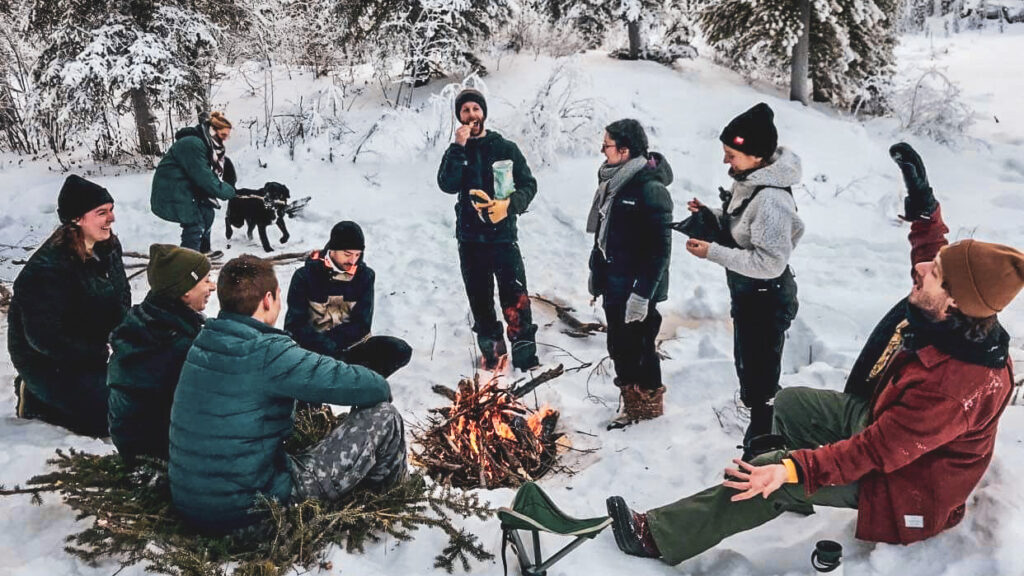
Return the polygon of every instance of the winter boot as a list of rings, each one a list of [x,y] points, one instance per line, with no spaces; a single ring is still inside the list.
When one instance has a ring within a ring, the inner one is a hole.
[[[490,371],[498,370],[503,357],[507,356],[507,349],[503,338],[500,334],[496,337],[484,335],[478,335],[477,339],[481,354],[481,368]]]
[[[763,435],[772,434],[773,417],[774,411],[773,405],[765,403],[750,407],[750,422],[744,436],[744,445],[748,444],[752,438]]]
[[[786,449],[785,440],[781,435],[773,434],[761,434],[753,437],[746,441],[742,447],[743,451],[742,460],[749,463],[758,456],[774,451]]]
[[[24,419],[37,419],[39,415],[36,410],[35,399],[31,393],[27,389],[25,380],[21,376],[16,376],[14,385],[16,396],[16,417]]]
[[[630,555],[649,558],[660,558],[661,554],[650,530],[646,514],[634,512],[627,506],[623,498],[618,496],[613,496],[606,500],[607,511],[613,522],[612,527],[613,534],[617,545],[622,552]]]
[[[634,416],[636,420],[650,420],[662,416],[664,412],[664,395],[667,389],[662,385],[655,389],[651,390],[638,388],[637,392],[639,400],[635,408]]]
[[[627,384],[622,382],[616,377],[615,384],[620,390],[620,406],[618,414],[611,420],[607,426],[607,430],[620,429],[624,428],[640,420],[636,416],[641,399],[640,392],[635,384]]]

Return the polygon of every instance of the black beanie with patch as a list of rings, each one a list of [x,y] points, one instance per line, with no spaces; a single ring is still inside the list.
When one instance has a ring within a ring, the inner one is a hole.
[[[82,216],[86,213],[102,205],[115,202],[106,189],[99,185],[76,175],[70,175],[66,179],[59,193],[57,214],[61,223],[66,224]]]
[[[327,245],[327,250],[359,250],[361,251],[365,249],[365,242],[363,233],[359,225],[352,221],[343,221],[336,224],[332,229],[329,241]]]
[[[774,113],[768,105],[762,102],[744,112],[732,120],[721,133],[720,140],[723,144],[746,154],[768,160],[776,152],[778,141],[778,133],[773,121]]]
[[[467,102],[474,102],[479,105],[483,113],[484,119],[486,119],[488,114],[486,100],[483,94],[478,90],[471,88],[466,88],[459,93],[455,100],[455,115],[459,119],[462,106]]]

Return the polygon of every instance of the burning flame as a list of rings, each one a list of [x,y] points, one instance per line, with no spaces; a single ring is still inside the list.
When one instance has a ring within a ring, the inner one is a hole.
[[[533,433],[535,437],[540,438],[542,434],[542,425],[544,418],[556,411],[548,405],[546,404],[528,419],[527,424],[530,429]]]

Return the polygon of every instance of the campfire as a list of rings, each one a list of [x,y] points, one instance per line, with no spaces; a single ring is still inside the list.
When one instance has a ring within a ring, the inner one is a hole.
[[[438,482],[464,488],[480,487],[484,488],[513,487],[538,478],[551,469],[557,461],[557,442],[564,434],[555,433],[559,412],[547,406],[535,411],[525,405],[520,399],[542,384],[562,374],[564,368],[560,365],[517,387],[501,385],[501,375],[482,383],[479,375],[459,382],[457,391],[438,384],[432,389],[452,401],[450,406],[430,410],[433,415],[424,431],[414,434],[422,450],[413,453],[413,460]]]

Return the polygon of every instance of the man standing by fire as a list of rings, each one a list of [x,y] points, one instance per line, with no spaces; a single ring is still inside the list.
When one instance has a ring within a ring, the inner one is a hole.
[[[538,366],[535,338],[537,328],[532,319],[524,266],[517,239],[517,218],[527,210],[537,191],[536,182],[525,159],[516,144],[485,128],[487,105],[484,95],[478,90],[466,88],[455,98],[455,113],[461,125],[455,132],[455,139],[443,157],[437,177],[439,187],[446,193],[456,195],[456,233],[462,274],[474,321],[473,327],[481,351],[483,368],[491,370],[503,368],[507,352],[501,325],[496,316],[493,298],[495,280],[510,342],[512,367],[525,371]]]

